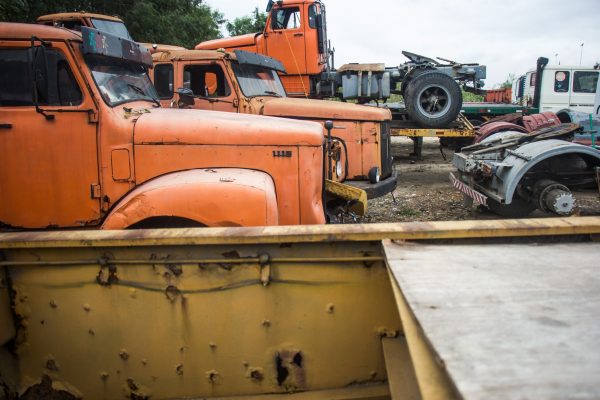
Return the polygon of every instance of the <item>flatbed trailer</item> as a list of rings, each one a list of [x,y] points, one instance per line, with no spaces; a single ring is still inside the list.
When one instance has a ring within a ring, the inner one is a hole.
[[[393,119],[390,126],[390,132],[391,136],[400,136],[410,138],[413,142],[413,151],[412,156],[419,160],[422,160],[422,154],[423,138],[428,137],[436,137],[440,139],[440,144],[447,144],[456,143],[460,146],[472,144],[476,130],[472,123],[461,113],[455,122],[446,128],[424,128],[419,126],[412,121],[403,119],[393,112],[392,113]]]
[[[230,399],[359,399],[598,398],[600,369],[598,308],[600,303],[600,217],[362,225],[109,231],[0,233],[0,394],[8,398],[113,399],[211,398]]]
[[[468,119],[473,121],[478,120],[482,121],[502,115],[517,113],[520,113],[524,115],[529,115],[539,113],[539,109],[535,107],[530,107],[514,104],[468,102],[463,102],[461,113],[467,117]]]

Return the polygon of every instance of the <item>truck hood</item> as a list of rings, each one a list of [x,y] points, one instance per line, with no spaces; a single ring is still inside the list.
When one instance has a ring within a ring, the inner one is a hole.
[[[264,100],[265,102],[262,112],[263,115],[280,117],[296,117],[323,119],[370,121],[383,121],[392,119],[390,110],[374,107],[334,101],[305,99],[287,98],[270,98]]]
[[[134,133],[134,141],[135,145],[148,144],[168,144],[195,145],[199,144],[216,145],[268,145],[291,146],[321,146],[323,142],[323,129],[320,124],[313,122],[231,113],[210,111],[170,109],[151,109],[149,113],[142,113],[135,124]]]
[[[261,33],[252,33],[250,34],[242,35],[228,38],[211,40],[202,42],[195,46],[195,50],[213,50],[221,48],[229,48],[236,47],[251,46],[255,45],[255,37]]]

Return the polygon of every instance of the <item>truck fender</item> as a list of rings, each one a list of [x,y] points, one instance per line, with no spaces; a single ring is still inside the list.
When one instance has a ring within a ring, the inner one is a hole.
[[[134,189],[114,206],[102,225],[101,229],[124,229],[146,221],[158,218],[171,218],[187,220],[203,226],[215,227],[234,226],[265,226],[278,224],[278,212],[275,186],[271,176],[261,171],[233,168],[214,168],[189,170],[166,174],[146,182]]]
[[[502,163],[504,166],[499,167],[496,173],[496,179],[498,187],[497,193],[505,199],[505,204],[510,204],[520,181],[534,166],[545,160],[555,157],[568,154],[575,154],[585,158],[595,160],[600,166],[600,152],[590,147],[566,141],[555,139],[550,139],[541,141],[528,143],[521,146],[508,154]]]

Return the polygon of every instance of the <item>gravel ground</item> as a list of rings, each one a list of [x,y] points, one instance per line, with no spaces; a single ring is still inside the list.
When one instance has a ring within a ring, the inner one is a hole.
[[[482,206],[468,206],[464,204],[462,194],[453,187],[449,180],[449,173],[454,171],[451,160],[454,151],[444,148],[446,160],[442,156],[437,138],[425,138],[423,148],[423,160],[419,161],[412,160],[409,155],[412,151],[412,142],[409,138],[394,137],[392,141],[392,149],[395,159],[394,168],[398,175],[398,184],[393,196],[389,194],[376,199],[369,200],[367,215],[358,221],[363,223],[453,220],[486,219],[503,219]],[[579,207],[578,215],[600,215],[600,198],[598,193],[590,192],[574,193]],[[529,217],[551,217],[556,215],[548,215],[536,210]]]

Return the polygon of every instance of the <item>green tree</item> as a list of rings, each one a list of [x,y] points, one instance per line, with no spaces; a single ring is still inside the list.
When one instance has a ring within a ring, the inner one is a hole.
[[[85,11],[121,17],[124,21],[133,38],[140,42],[145,42],[178,45],[191,48],[201,41],[213,39],[221,37],[220,27],[225,21],[221,13],[198,0],[65,0],[0,0],[0,21],[25,22],[34,23],[37,17],[46,14],[63,12]]]
[[[513,73],[509,73],[507,78],[500,86],[501,89],[506,88],[512,88],[512,86],[514,82],[516,79],[516,75]]]
[[[251,14],[243,17],[235,18],[233,22],[227,22],[226,28],[230,36],[236,36],[251,33],[263,32],[266,22],[267,14],[259,11],[256,6],[254,10]]]

